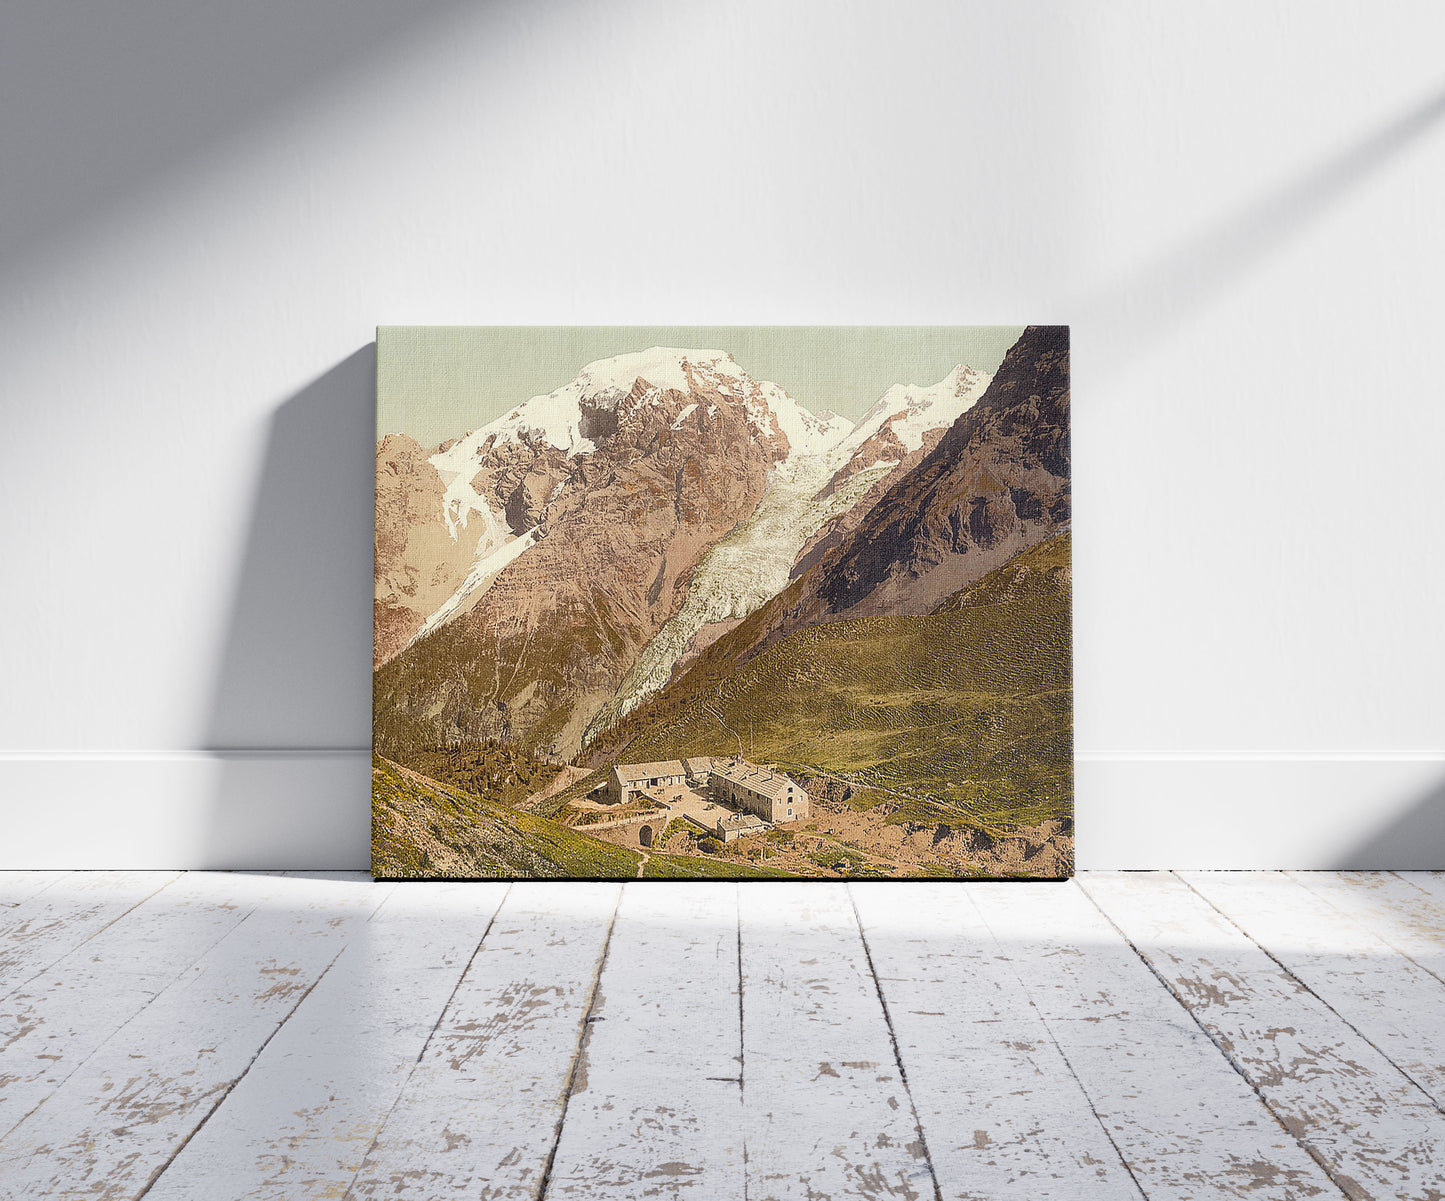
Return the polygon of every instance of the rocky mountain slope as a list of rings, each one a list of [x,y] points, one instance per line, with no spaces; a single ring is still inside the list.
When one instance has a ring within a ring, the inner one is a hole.
[[[815,586],[818,616],[921,612],[1067,525],[1071,514],[1068,328],[1030,326],[1011,349],[979,402],[958,419],[923,461],[890,489],[820,574]]]
[[[856,425],[833,414],[814,415],[775,384],[754,380],[723,352],[656,348],[592,364],[561,389],[530,400],[463,438],[425,453],[412,439],[391,435],[378,446],[376,737],[387,751],[495,740],[523,746],[549,761],[570,758],[586,739],[614,724],[709,646],[783,593],[791,577],[835,551],[902,476],[910,475],[986,390],[990,377],[961,364],[936,385],[891,387]]]
[[[683,606],[650,643],[611,699],[591,722],[585,739],[607,728],[657,690],[705,648],[780,593],[808,560],[840,540],[886,492],[889,483],[916,465],[953,422],[976,401],[992,377],[960,364],[935,386],[897,385],[889,389],[857,424],[831,445],[794,456],[775,472],[756,511],[702,558]]]
[[[592,364],[564,388],[526,403],[428,458],[441,488],[440,512],[450,534],[475,548],[465,576],[375,676],[375,734],[381,749],[491,739],[519,743],[546,757],[567,758],[578,748],[585,725],[610,698],[653,637],[682,607],[701,557],[757,510],[770,481],[827,452],[852,428],[848,421],[811,414],[775,385],[753,380],[723,352],[658,349]]]
[[[376,483],[374,667],[391,659],[413,639],[429,617],[447,601],[470,570],[475,557],[475,539],[458,538],[446,520],[443,500],[446,489],[426,450],[407,435],[388,434],[378,443],[376,453]]]
[[[696,665],[718,677],[788,633],[843,618],[879,615],[917,615],[931,612],[943,599],[1067,526],[1071,516],[1068,338],[1066,327],[1030,327],[1010,350],[980,399],[962,414],[913,465],[886,480],[881,496],[861,498],[848,520],[852,527],[831,542],[804,549],[794,582],[703,651]]]
[[[853,488],[857,498],[809,538],[790,572],[793,579],[802,575],[854,530],[895,482],[919,465],[948,428],[981,397],[992,377],[961,363],[937,384],[930,387],[899,385],[889,389],[869,410],[839,446],[849,457],[825,488],[825,495],[844,488]]]
[[[993,377],[960,363],[937,384],[925,387],[914,384],[892,386],[865,414],[839,445],[848,457],[830,484],[830,489],[837,487],[852,475],[880,464],[898,465],[909,454],[920,449],[931,432],[948,428],[980,398]]]

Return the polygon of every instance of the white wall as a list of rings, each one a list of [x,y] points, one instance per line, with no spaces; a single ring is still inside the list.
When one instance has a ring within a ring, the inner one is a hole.
[[[823,3],[533,0],[529,4],[137,0],[112,6],[10,5],[0,53],[0,389],[8,437],[1,478],[0,864],[362,866],[366,855],[372,328],[378,323],[1072,323],[1075,333],[1079,820],[1081,866],[1445,866],[1445,731],[1441,719],[1445,407],[1438,366],[1445,236],[1445,11],[1433,2],[1159,4],[1156,0]]]

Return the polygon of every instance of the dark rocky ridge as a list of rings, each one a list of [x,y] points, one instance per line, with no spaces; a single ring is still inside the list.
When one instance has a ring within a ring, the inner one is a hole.
[[[891,487],[821,571],[814,590],[821,616],[925,613],[945,597],[1060,529],[1071,516],[1069,421],[1070,388],[1067,327],[1029,327],[1011,349],[979,402],[956,421],[919,465]]]
[[[784,591],[706,649],[686,667],[700,677],[720,677],[791,632],[850,617],[922,615],[1020,553],[1067,527],[1071,519],[1069,424],[1070,389],[1067,327],[1029,327],[1008,353],[982,398],[955,422],[909,472],[891,479],[882,497],[856,508],[864,515],[834,546],[804,550],[812,562]]]

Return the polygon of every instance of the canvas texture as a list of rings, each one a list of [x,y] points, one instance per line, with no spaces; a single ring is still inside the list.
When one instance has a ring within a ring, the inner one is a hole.
[[[1019,327],[384,327],[378,331],[372,860],[377,878],[788,878],[1065,878],[1073,866],[1070,375],[1067,327]]]

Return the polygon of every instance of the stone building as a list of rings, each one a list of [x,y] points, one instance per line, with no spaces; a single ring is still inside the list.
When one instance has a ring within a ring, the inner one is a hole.
[[[713,758],[710,774],[710,794],[715,801],[751,813],[773,824],[803,819],[809,815],[809,799],[804,789],[789,777],[770,768],[753,764],[741,759]]]
[[[614,765],[609,776],[608,791],[609,797],[614,803],[623,804],[671,787],[679,787],[687,785],[687,771],[680,759],[636,764],[624,764]]]
[[[670,760],[612,766],[606,790],[609,800],[620,805],[645,797],[663,801],[673,801],[677,790],[687,788],[719,804],[775,824],[803,819],[809,815],[809,800],[805,790],[787,775],[742,759],[701,756]]]
[[[761,833],[768,829],[767,823],[751,813],[730,813],[717,821],[715,828],[716,837],[724,842],[729,842],[745,835]]]
[[[706,789],[709,785],[713,759],[707,756],[683,758],[682,762],[687,774],[689,785],[699,791]]]

